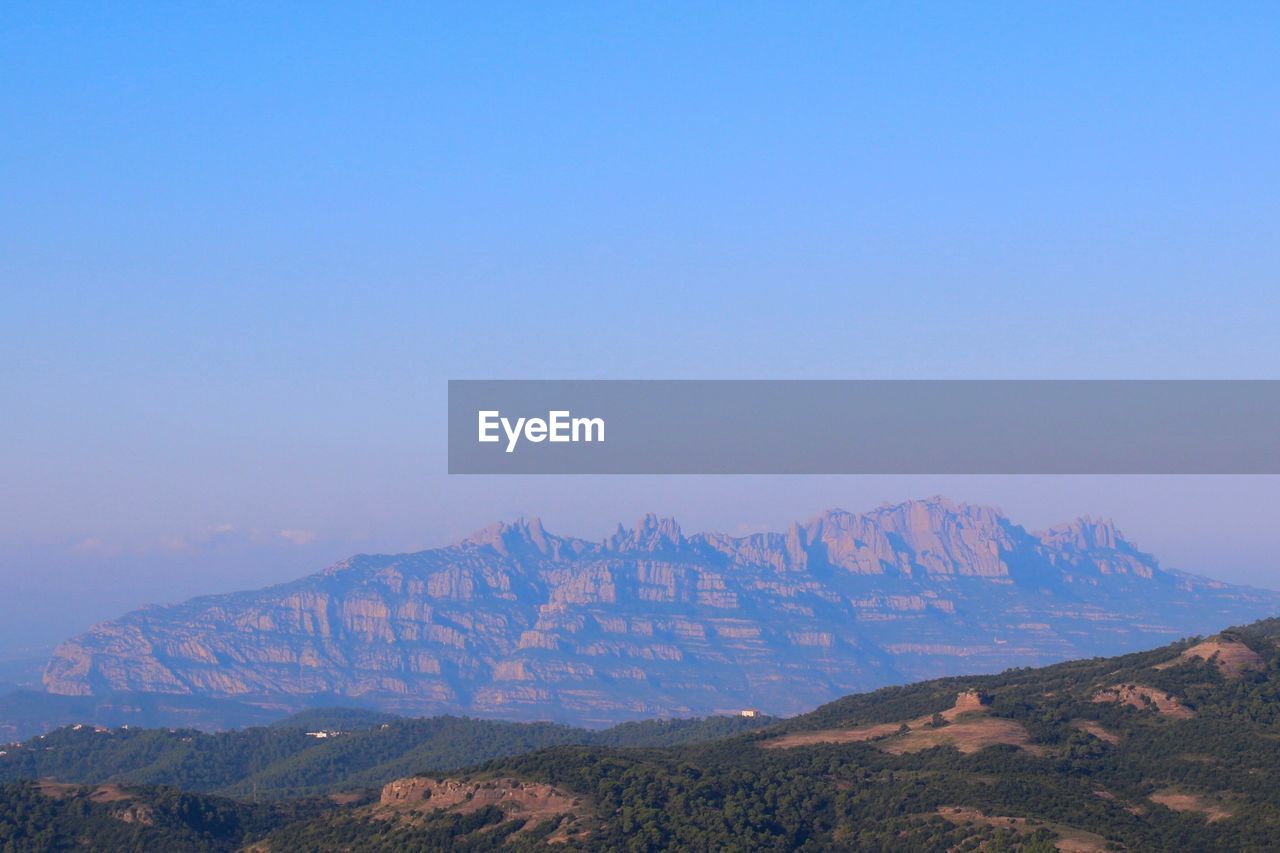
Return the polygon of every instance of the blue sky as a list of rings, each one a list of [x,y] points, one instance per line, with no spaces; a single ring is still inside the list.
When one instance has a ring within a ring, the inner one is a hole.
[[[469,377],[1275,377],[1280,360],[1279,111],[1280,10],[1270,4],[224,4],[9,4],[0,9],[0,323],[0,582],[28,614],[0,638],[60,635],[141,602],[285,579],[352,551],[435,545],[494,518],[537,512],[561,530],[593,536],[645,509],[680,513],[690,526],[778,525],[836,503],[855,509],[931,491],[998,503],[1033,526],[1088,512],[1111,515],[1169,563],[1255,583],[1273,583],[1275,479],[762,478],[504,479],[444,476],[444,380]]]

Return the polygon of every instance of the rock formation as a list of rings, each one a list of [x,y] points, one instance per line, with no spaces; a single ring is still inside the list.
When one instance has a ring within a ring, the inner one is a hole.
[[[127,691],[227,697],[277,706],[312,703],[319,697],[413,714],[452,713],[596,723],[659,715],[708,714],[752,706],[777,715],[800,712],[844,694],[893,683],[1134,650],[1276,613],[1280,594],[1226,585],[1163,568],[1107,522],[1083,519],[1039,533],[1029,532],[994,509],[932,498],[857,514],[836,510],[782,532],[739,537],[684,533],[674,520],[649,517],[598,542],[552,535],[536,520],[492,526],[452,546],[412,554],[355,556],[299,581],[255,591],[197,598],[179,605],[141,609],[59,645],[45,673],[49,692],[82,695]]]

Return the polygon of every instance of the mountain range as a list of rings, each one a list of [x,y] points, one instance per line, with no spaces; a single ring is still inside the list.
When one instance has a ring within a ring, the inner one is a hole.
[[[1270,619],[1132,654],[1011,670],[995,675],[945,678],[849,696],[787,720],[733,717],[629,723],[604,731],[451,717],[404,719],[358,708],[314,710],[271,725],[212,735],[192,730],[71,726],[0,749],[0,849],[9,850],[405,851],[666,850],[780,851],[1008,851],[1012,853],[1162,851],[1185,853],[1274,850],[1280,826],[1280,619]]]
[[[935,497],[853,513],[834,509],[784,531],[737,537],[714,533],[686,534],[674,520],[650,515],[600,541],[553,535],[537,519],[496,524],[448,547],[397,555],[358,555],[297,581],[253,591],[206,596],[175,605],[145,607],[58,645],[43,677],[48,693],[80,696],[138,693],[220,698],[283,709],[309,708],[324,698],[406,714],[453,713],[598,725],[645,717],[706,715],[756,708],[777,716],[803,712],[845,694],[923,679],[1126,652],[1280,612],[1280,593],[1235,586],[1166,568],[1125,538],[1112,522],[1083,518],[1043,531],[1031,532],[995,509]]]

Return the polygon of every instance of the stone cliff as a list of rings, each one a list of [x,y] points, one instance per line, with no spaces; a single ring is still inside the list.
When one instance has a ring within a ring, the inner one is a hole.
[[[1132,650],[1276,613],[1280,594],[1225,585],[1162,568],[1108,523],[1086,518],[1039,533],[1029,532],[994,509],[932,498],[856,514],[832,510],[787,531],[739,537],[684,533],[675,521],[648,516],[599,542],[552,535],[536,520],[494,525],[450,547],[403,555],[360,555],[296,582],[252,592],[203,597],[175,606],[147,608],[100,625],[58,647],[45,673],[45,688],[54,693],[85,695],[121,691],[206,695],[286,705],[324,697],[416,714],[448,712],[593,723],[659,715],[707,714],[754,706],[778,715],[798,712],[845,694],[891,683]]]

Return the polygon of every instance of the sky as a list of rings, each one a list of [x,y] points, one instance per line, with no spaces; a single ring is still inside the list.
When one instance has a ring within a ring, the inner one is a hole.
[[[855,509],[934,493],[998,505],[1031,528],[1086,514],[1107,515],[1167,564],[1237,581],[1279,587],[1276,478],[450,477],[444,471],[447,378],[1278,378],[1280,305],[1279,10],[1274,4],[939,3],[111,4],[18,2],[0,6],[0,585],[11,611],[0,623],[0,653],[49,644],[139,604],[287,580],[357,551],[397,551],[443,544],[496,519],[539,514],[553,530],[596,538],[647,510],[676,515],[688,529],[775,529],[834,505]]]

